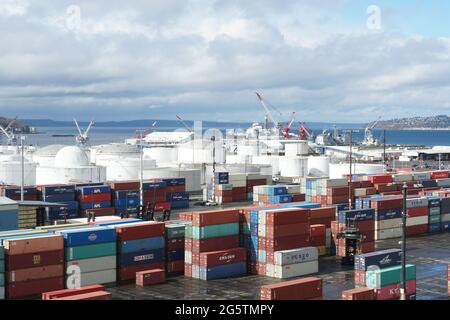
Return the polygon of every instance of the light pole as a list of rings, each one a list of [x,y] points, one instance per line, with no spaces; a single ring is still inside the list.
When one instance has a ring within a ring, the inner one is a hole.
[[[144,168],[143,163],[143,131],[139,130],[139,138],[140,158],[140,168],[139,166],[140,172],[139,178],[140,184],[140,189],[139,187],[140,195],[140,208],[139,213],[141,217],[143,216],[144,206],[143,186],[143,172]]]
[[[21,138],[21,200],[23,203],[24,199],[24,191],[25,179],[24,160],[24,149],[25,141],[26,137],[22,135]]]
[[[407,210],[407,195],[408,187],[406,183],[404,183],[403,188],[403,201],[402,224],[402,228],[401,247],[402,252],[401,275],[401,280],[400,299],[402,300],[406,300],[406,232]]]
[[[352,164],[353,156],[352,148],[353,144],[353,133],[359,132],[359,130],[355,130],[352,129],[348,130],[343,130],[343,132],[346,132],[350,134],[349,149],[349,170],[348,187],[348,191],[349,201],[348,199],[349,205],[349,210],[352,210],[353,197],[352,192],[352,168],[353,162]]]

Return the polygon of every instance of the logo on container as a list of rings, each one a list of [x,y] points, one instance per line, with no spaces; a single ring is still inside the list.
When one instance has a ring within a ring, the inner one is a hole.
[[[35,265],[39,265],[41,262],[41,256],[39,255],[33,255],[33,264]]]
[[[81,286],[81,268],[77,265],[71,265],[67,267],[66,274],[67,274],[66,287],[69,289],[79,289]]]
[[[93,233],[88,236],[88,240],[92,242],[96,240],[97,239],[97,235],[94,233]]]
[[[226,254],[224,255],[223,255],[219,257],[219,261],[224,261],[225,259],[228,263],[229,262],[236,258],[236,255],[234,254]]]
[[[134,259],[135,262],[147,260],[151,260],[154,259],[154,254],[149,254],[145,255],[135,256]]]
[[[391,263],[392,259],[391,260],[389,256],[390,255],[386,256],[382,259],[379,262],[380,265],[385,265]]]

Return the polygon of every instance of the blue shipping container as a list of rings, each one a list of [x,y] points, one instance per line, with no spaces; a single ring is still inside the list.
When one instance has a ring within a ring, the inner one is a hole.
[[[132,266],[139,265],[162,262],[165,261],[165,249],[157,249],[155,250],[151,250],[143,251],[132,253],[128,253],[118,256],[118,262],[120,267]]]
[[[68,193],[70,193],[74,194],[76,190],[75,189],[75,185],[64,185],[62,186],[41,186],[41,192],[43,196],[56,195]]]
[[[171,204],[171,208],[174,209],[184,209],[189,208],[189,201],[187,200],[178,200],[176,201],[172,201]]]
[[[441,230],[441,223],[435,223],[433,224],[429,224],[428,228],[428,232],[433,233],[442,231]]]
[[[111,187],[108,185],[103,185],[99,186],[89,186],[77,187],[77,191],[78,190],[80,194],[85,195],[99,194],[110,193],[111,191]]]
[[[95,224],[98,226],[110,226],[112,227],[123,224],[136,223],[143,222],[143,220],[141,219],[127,219],[125,220],[121,220],[102,222],[96,222]]]
[[[181,249],[171,250],[167,251],[167,260],[168,262],[175,261],[184,260],[184,253],[185,251],[182,247]]]
[[[182,200],[189,200],[189,193],[185,192],[176,192],[172,193],[167,193],[166,197],[168,202]]]
[[[186,179],[184,178],[173,178],[171,179],[162,179],[162,181],[166,183],[167,186],[181,186],[186,185]]]
[[[129,190],[127,191],[116,191],[114,194],[114,198],[117,199],[122,199],[135,198],[139,198],[140,196],[140,191],[138,190]]]
[[[118,249],[121,254],[129,253],[133,253],[141,251],[146,251],[151,250],[160,249],[165,247],[165,238],[161,236],[162,237],[155,237],[131,240],[120,242],[118,244]]]
[[[143,190],[146,190],[158,188],[164,188],[166,187],[166,183],[163,181],[157,181],[153,182],[144,182],[143,185]]]
[[[21,194],[21,188],[19,187],[6,187],[4,190],[4,195],[7,197],[16,196],[20,196]],[[24,187],[24,195],[35,195],[37,194],[37,190],[36,187]]]
[[[338,213],[338,221],[341,222],[347,222],[348,220],[355,221],[362,221],[373,220],[375,217],[375,210],[373,209],[362,209],[358,210],[354,210],[342,211]]]
[[[18,229],[18,210],[6,210],[4,211],[0,211],[0,231],[5,231]]]
[[[229,264],[210,267],[200,267],[200,279],[205,280],[221,279],[245,275],[247,271],[247,267],[246,262],[238,262],[240,263]]]
[[[64,236],[64,243],[66,247],[73,247],[77,246],[98,244],[103,243],[107,243],[116,241],[116,233],[115,229],[106,227],[91,227],[93,228],[88,228],[65,230],[61,230],[56,232]]]
[[[109,201],[103,201],[101,202],[80,202],[80,207],[82,210],[91,209],[107,208],[111,207],[111,202]]]
[[[116,208],[120,208],[135,207],[139,206],[140,202],[140,198],[139,197],[135,197],[131,198],[132,197],[125,199],[115,199],[114,201],[114,205]]]
[[[401,218],[403,210],[401,209],[390,209],[386,210],[378,210],[375,215],[377,221],[392,219]]]
[[[68,202],[75,201],[76,195],[75,197],[75,193],[60,193],[62,194],[44,195],[42,196],[42,200],[45,201],[55,203],[64,203]]]

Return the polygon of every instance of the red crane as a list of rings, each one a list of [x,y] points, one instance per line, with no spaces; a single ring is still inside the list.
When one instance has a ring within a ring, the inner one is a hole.
[[[283,132],[283,136],[285,139],[289,139],[290,137],[290,136],[289,132],[292,125],[295,119],[295,112],[293,112],[291,117],[290,121],[287,122],[282,130]]]

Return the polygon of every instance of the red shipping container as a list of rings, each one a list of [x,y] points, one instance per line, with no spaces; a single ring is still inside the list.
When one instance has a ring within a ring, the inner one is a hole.
[[[292,201],[295,202],[302,202],[306,200],[306,195],[304,194],[292,194]]]
[[[136,285],[141,286],[145,286],[158,284],[163,283],[166,281],[165,272],[165,270],[161,269],[154,269],[152,270],[148,270],[140,271],[136,273]]]
[[[363,188],[371,188],[373,187],[373,183],[372,182],[367,180],[362,180],[364,181],[360,181],[360,187]]]
[[[368,176],[368,180],[372,183],[374,184],[387,183],[392,183],[393,181],[393,180],[392,176],[388,174],[383,174],[385,175],[378,175]]]
[[[365,286],[366,284],[366,272],[361,270],[355,270],[354,273],[354,279],[355,285]]]
[[[54,291],[46,292],[42,293],[42,300],[50,300],[58,298],[61,298],[73,295],[100,291],[104,291],[104,289],[105,289],[103,285],[97,285],[99,284],[95,285],[81,287],[77,289],[66,289]]]
[[[233,195],[237,195],[244,194],[248,193],[246,191],[246,187],[233,187],[232,192]]]
[[[82,210],[82,216],[86,217],[88,214],[88,212],[93,213],[94,213],[96,217],[111,216],[116,215],[116,212],[114,207],[110,207],[108,208],[102,208],[90,209]]]
[[[326,218],[331,218],[335,219],[336,217],[336,207],[324,207],[322,208],[314,208],[310,209],[310,212],[311,220],[313,219]]]
[[[326,226],[321,224],[315,224],[310,226],[310,236],[313,237],[320,237],[325,236],[326,232]]]
[[[257,275],[261,275],[265,276],[266,274],[266,265],[267,264],[258,262],[256,265],[257,273]]]
[[[20,298],[38,295],[44,292],[64,289],[64,277],[60,277],[43,279],[28,281],[9,283],[6,286],[6,294],[7,298]]]
[[[170,239],[166,240],[166,249],[167,251],[179,249],[185,248],[185,238],[177,238],[173,239]]]
[[[192,252],[195,253],[214,251],[224,250],[228,248],[232,248],[239,247],[239,236],[230,236],[213,238],[205,239],[192,239]]]
[[[375,231],[368,231],[363,233],[362,234],[362,238],[361,243],[374,242],[375,240]]]
[[[435,172],[431,172],[431,179],[444,179],[449,178],[449,171],[433,171]]]
[[[40,200],[37,198],[39,198],[37,194],[33,195],[24,195],[24,200],[27,201],[35,201]],[[19,195],[11,195],[13,196],[8,196],[9,199],[17,201],[21,201],[21,196]]]
[[[52,299],[55,300],[112,300],[112,294],[108,292],[104,291],[97,291],[93,292],[91,292],[80,294],[67,296],[65,297]]]
[[[324,246],[326,245],[326,239],[325,235],[322,236],[310,237],[310,245],[315,247]]]
[[[108,182],[108,183],[114,191],[119,191],[136,190],[140,188],[140,182],[138,181],[119,181],[121,182],[111,181],[113,182]]]
[[[415,208],[408,208],[407,211],[407,215],[412,218],[413,217],[427,216],[429,215],[429,211],[428,207],[419,207]]]
[[[327,195],[328,197],[343,196],[348,196],[349,192],[349,188],[347,187],[333,187],[331,188],[327,188]]]
[[[224,210],[209,211],[197,212],[192,212],[192,222],[193,226],[204,226],[216,224],[223,224],[230,223],[239,222],[239,209],[228,209]]]
[[[399,191],[399,185],[395,184],[389,184],[381,183],[379,184],[375,184],[374,186],[376,190],[380,193],[385,192],[395,192]]]
[[[401,208],[403,204],[403,200],[400,198],[394,198],[392,199],[388,199],[372,200],[371,203],[371,208],[378,210],[396,209]]]
[[[114,227],[116,231],[118,240],[121,241],[133,240],[154,237],[160,236],[164,236],[165,232],[165,224],[162,222],[143,222],[141,223],[132,224],[126,225],[119,225]]]
[[[247,199],[247,195],[245,194],[233,194],[232,198],[232,202],[246,201]]]
[[[348,194],[347,196],[343,195],[345,196],[335,196],[331,197],[327,196],[327,204],[331,205],[338,204],[347,203],[349,201]]]
[[[64,249],[60,249],[62,250],[49,251],[34,253],[14,255],[10,255],[6,261],[6,265],[5,266],[7,270],[13,270],[31,268],[39,266],[45,266],[58,264],[62,264],[64,261]]]
[[[230,264],[240,262],[246,261],[246,248],[235,248],[231,249],[211,252],[200,253],[200,265],[210,267],[220,265]]]
[[[370,232],[374,233],[375,227],[375,221],[373,220],[369,220],[365,221],[356,221],[349,223],[352,225],[353,225],[358,228],[360,232],[364,233],[368,233]]]
[[[342,292],[342,300],[375,300],[375,293],[374,289],[370,288],[354,288],[356,289],[347,290]]]
[[[165,268],[165,264],[166,263],[163,262],[159,263],[155,263],[142,265],[119,268],[117,277],[119,281],[122,281],[135,280],[136,276],[136,273],[141,271],[148,270],[159,269],[163,269]]]
[[[185,251],[192,251],[192,249],[193,239],[191,238],[184,238],[184,245]]]
[[[312,225],[325,225],[326,228],[331,228],[331,224],[333,220],[334,222],[336,218],[333,218],[330,217],[326,218],[311,218],[310,223]]]
[[[200,253],[194,252],[193,254],[192,252],[191,263],[194,265],[199,265],[200,263]]]
[[[64,275],[64,264],[56,264],[58,265],[53,265],[37,267],[9,271],[6,273],[7,283],[14,283],[24,281],[30,281],[34,280],[51,278],[60,277]]]
[[[271,250],[275,251],[286,250],[297,248],[306,247],[310,245],[309,239],[309,235],[294,235],[296,236],[291,236],[273,239],[265,239],[264,241],[266,250]]]
[[[282,225],[266,225],[266,229],[265,238],[270,239],[286,237],[293,236],[301,235],[305,237],[309,237],[309,222],[305,223],[290,224]]]
[[[169,193],[182,192],[186,192],[186,186],[184,185],[180,185],[178,186],[170,186],[166,187],[166,191]]]
[[[286,281],[279,283],[270,285],[262,286],[260,292],[260,300],[305,300],[321,298],[322,296],[322,279],[312,277],[308,277],[308,278]]]
[[[256,268],[257,263],[255,262],[248,262],[247,265],[247,273],[249,274],[256,275],[257,273],[257,266]]]
[[[192,220],[192,213],[190,212],[183,212],[178,214],[178,218],[181,220],[190,221]]]
[[[375,242],[361,242],[361,246],[360,246],[362,254],[363,253],[367,253],[374,252],[375,250]]]
[[[303,209],[291,208],[293,209],[288,209],[280,211],[270,211],[266,212],[266,225],[284,225],[302,223],[309,223],[310,217],[310,209]]]
[[[57,235],[48,235],[39,237],[25,238],[27,237],[16,239],[4,240],[3,244],[6,252],[9,255],[15,255],[33,253],[37,253],[41,252],[50,251],[62,250],[64,247],[64,240],[63,236]]]
[[[111,193],[101,193],[97,194],[93,194],[79,195],[78,198],[79,202],[100,202],[111,201]]]
[[[391,300],[400,298],[400,293],[401,285],[402,284],[399,283],[395,284],[376,289],[375,288],[375,292],[376,300]],[[406,295],[416,294],[416,280],[410,280],[406,282]]]
[[[177,260],[179,261],[174,261],[166,263],[166,269],[168,273],[180,273],[184,271],[184,260]]]
[[[408,236],[425,234],[428,233],[428,224],[423,224],[425,225],[407,226],[406,229],[406,235]]]
[[[184,266],[184,276],[187,277],[192,277],[192,264],[185,263]]]

